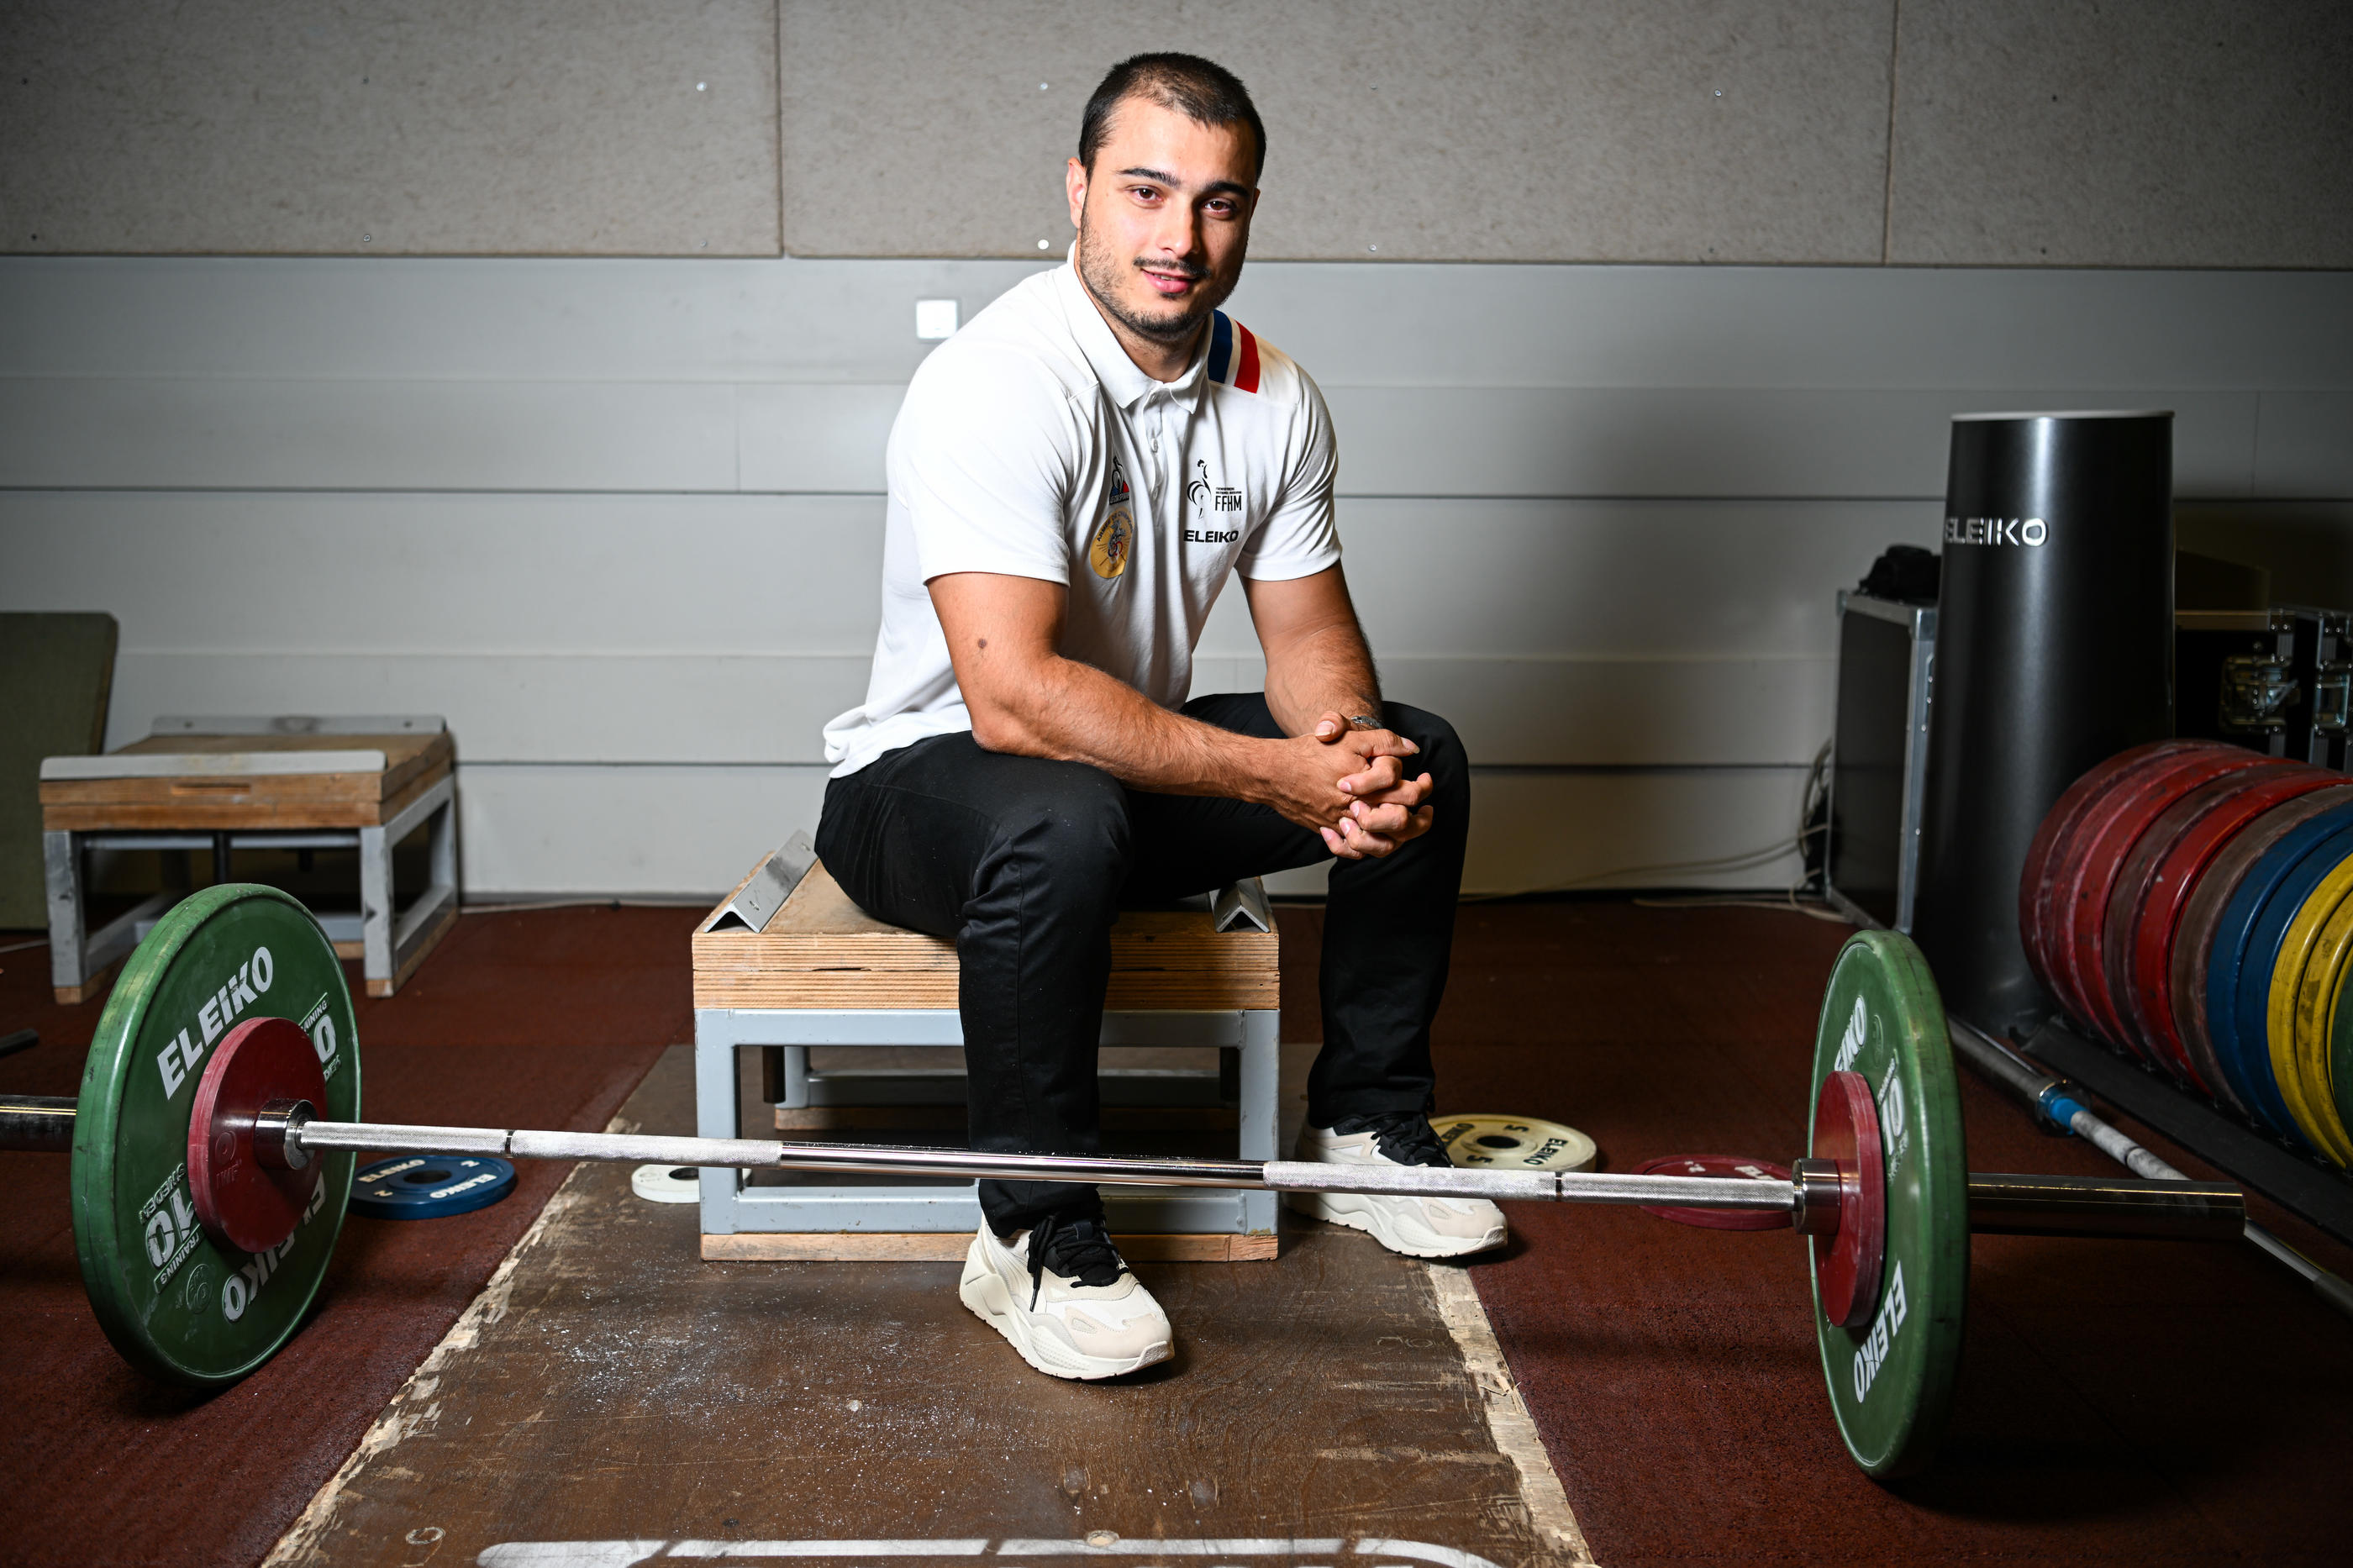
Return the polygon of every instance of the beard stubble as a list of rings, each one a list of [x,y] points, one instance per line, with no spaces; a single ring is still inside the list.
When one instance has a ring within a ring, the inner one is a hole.
[[[1204,284],[1187,305],[1164,314],[1143,315],[1122,302],[1119,289],[1140,271],[1135,259],[1114,257],[1089,222],[1083,210],[1079,237],[1079,269],[1082,280],[1099,307],[1139,336],[1156,342],[1175,343],[1198,331],[1217,307],[1231,293],[1231,283],[1222,286],[1208,272],[1199,274]]]

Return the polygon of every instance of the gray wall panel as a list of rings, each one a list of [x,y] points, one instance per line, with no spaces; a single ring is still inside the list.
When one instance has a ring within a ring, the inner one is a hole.
[[[1219,59],[1246,79],[1268,125],[1270,150],[1253,247],[1264,258],[1857,262],[1880,259],[1892,0],[1503,0],[1432,7],[1408,0],[1171,0],[1146,12],[1085,0],[999,0],[980,27],[955,0],[783,0],[785,245],[796,254],[873,256],[1060,254],[1071,236],[1061,181],[1086,97],[1112,62],[1137,51],[1179,47]],[[934,48],[955,64],[935,73],[911,67],[911,52]]]
[[[400,379],[690,381],[702,379],[905,381],[932,345],[914,338],[913,306],[917,298],[958,298],[967,317],[1039,266],[1007,262],[594,259],[332,258],[0,258],[0,364],[17,375],[279,377],[331,374]]]
[[[1788,268],[1317,266],[1251,264],[1230,302],[1234,312],[1331,385],[1704,387],[1770,389],[2176,387],[2201,391],[2345,386],[2353,368],[2353,276],[2337,273]]]
[[[2353,390],[2353,273],[1306,264],[1255,261],[1231,301],[1233,312],[1331,386],[2052,391],[2100,388]],[[966,319],[1038,266],[982,261],[252,258],[0,258],[0,375],[598,381],[904,382],[931,347],[913,336],[917,298],[957,298]]]
[[[820,762],[819,728],[863,697],[869,656],[595,653],[347,653],[313,647],[246,651],[125,648],[119,656],[109,727],[113,744],[137,739],[160,714],[234,711],[265,713],[434,712],[446,717],[462,752],[491,762],[737,764]]]
[[[58,377],[0,380],[0,486],[48,488],[375,489],[731,491],[737,488],[735,389],[723,384],[687,384],[216,379],[142,380]]]
[[[80,593],[100,597],[127,630],[126,647],[160,652],[330,651],[342,654],[865,654],[876,635],[881,504],[877,498],[563,495],[322,494],[0,490],[0,603],[12,610]]]
[[[2257,396],[2160,389],[1936,392],[1685,388],[1368,388],[1325,386],[1342,443],[1342,492],[1353,495],[1510,496],[1942,497],[1946,483],[1950,416],[1963,412],[2160,407],[2176,410],[2176,483],[2183,494],[2236,496],[2253,491]],[[2353,487],[2353,422],[2326,405],[2313,417],[2341,439],[2333,459],[2324,444],[2307,441],[2296,448],[2304,460],[2280,476],[2298,494],[2335,495]]]
[[[881,447],[902,384],[927,350],[911,335],[916,298],[956,297],[969,314],[1029,266],[930,261],[17,260],[0,264],[0,607],[114,610],[125,627],[117,740],[161,711],[446,710],[472,766],[512,772],[467,859],[477,889],[695,887],[727,843],[770,836],[742,775],[811,767],[819,722],[859,699],[875,619]],[[1934,542],[1951,410],[2151,402],[2179,407],[2186,543],[2272,568],[2279,596],[2353,604],[2353,274],[1296,265],[1255,266],[1236,310],[1315,370],[1339,417],[1349,574],[1393,693],[1448,713],[1483,762],[1478,886],[1523,886],[1756,847],[1793,811],[1799,774],[1829,728],[1831,597],[1891,541]],[[1253,686],[1261,671],[1239,595],[1228,595],[1205,637],[1197,690]],[[564,882],[611,859],[548,827],[636,834],[643,880]],[[645,780],[679,780],[666,813]],[[535,817],[532,777],[558,778]],[[1782,872],[1721,872],[1753,887]]]
[[[468,894],[719,894],[734,884],[762,854],[817,820],[824,777],[822,768],[496,766],[460,759],[458,791]],[[1567,886],[1781,888],[1799,874],[1792,846],[1804,774],[1796,769],[1728,772],[1484,773],[1475,787],[1465,888],[1473,894],[1497,894]],[[1268,879],[1277,892],[1320,892],[1324,868]]]
[[[881,493],[887,437],[904,387],[897,384],[16,378],[0,380],[0,484],[13,487]],[[2169,406],[2176,411],[2176,486],[2183,496],[2306,498],[2353,495],[2353,395],[2268,395],[2279,416],[2257,482],[2258,395],[2158,388],[1923,392],[1670,388],[1432,388],[1325,386],[1340,440],[1342,496],[1489,497],[1937,498],[1944,489],[1949,416],[1965,411]]]
[[[1339,506],[1349,584],[1364,624],[1384,658],[1536,655],[1647,658],[1820,656],[1835,651],[1835,626],[1824,613],[1825,589],[1856,579],[1888,543],[1936,544],[1941,508],[1930,502],[1357,500]],[[1220,653],[1250,655],[1256,648],[1237,592],[1215,612],[1202,647]]]
[[[471,764],[461,755],[458,773],[459,838],[469,898],[539,894],[708,895],[714,902],[767,853],[818,819],[825,772],[809,767],[594,767],[501,766]]]
[[[889,433],[905,393],[904,383],[853,384],[759,384],[744,388],[739,405],[742,489],[758,491],[854,491],[881,496],[887,488],[886,458]]]
[[[2353,76],[2353,8],[2333,0],[1905,0],[1900,13],[1889,258],[1904,264],[2343,268],[2353,264],[2353,111],[2345,86]]]
[[[0,8],[0,50],[13,80],[0,105],[0,248],[17,252],[775,255],[777,246],[778,179],[773,0],[27,0]]]
[[[2353,392],[2274,392],[2263,395],[2255,460],[2255,494],[2269,498],[2345,497],[2353,491]]]
[[[493,763],[742,765],[821,763],[821,726],[864,698],[868,655],[341,652],[313,648],[261,650],[127,648],[119,655],[109,730],[112,745],[140,738],[158,715],[232,710],[260,713],[437,712],[446,717],[468,756]],[[1592,767],[1803,766],[1830,730],[1833,662],[1825,658],[1407,658],[1382,659],[1386,693],[1447,716],[1481,765]],[[1195,690],[1258,689],[1263,679],[1258,661],[1239,658],[1203,671]]]

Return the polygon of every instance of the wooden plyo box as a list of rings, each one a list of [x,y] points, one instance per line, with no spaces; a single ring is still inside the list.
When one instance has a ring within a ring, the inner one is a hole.
[[[268,727],[286,721],[158,720],[155,733],[104,756],[57,757],[44,762],[39,789],[51,921],[53,986],[59,1003],[74,1004],[101,992],[108,974],[136,943],[135,925],[168,908],[174,896],[161,893],[95,932],[86,931],[81,884],[82,852],[112,842],[143,848],[211,849],[216,875],[224,875],[233,848],[349,847],[359,853],[362,913],[355,937],[334,942],[339,955],[362,960],[368,994],[391,995],[446,934],[458,914],[453,741],[438,719],[420,716],[380,733],[343,721],[303,721],[319,728],[289,732]],[[391,849],[420,825],[430,828],[430,886],[405,910],[393,910]]]
[[[44,830],[340,828],[385,826],[449,773],[455,757],[451,736],[443,731],[428,734],[152,735],[103,757],[53,760],[80,766],[45,771],[40,791]]]
[[[712,930],[718,910],[692,937],[694,1006],[701,1008],[955,1008],[959,963],[952,942],[878,921],[854,904],[820,862],[813,866],[762,931]],[[1216,931],[1207,910],[1152,910],[1124,912],[1112,931],[1112,972],[1105,1005],[1112,1011],[1205,1011],[1275,1008],[1279,1004],[1279,940],[1273,932]]]
[[[821,1016],[886,1013],[905,1021],[900,1044],[960,1040],[955,1011],[960,970],[953,943],[876,920],[854,904],[820,862],[812,864],[756,931],[728,917],[759,869],[717,907],[692,936],[693,994],[701,1057],[708,1021],[727,1019],[729,1058],[735,1045],[768,1044],[788,1047],[797,1022]],[[1113,930],[1106,1016],[1145,1016],[1147,1020],[1170,1024],[1169,1043],[1187,1043],[1180,1032],[1191,1019],[1150,1020],[1149,1015],[1191,1015],[1210,1027],[1247,1028],[1252,1038],[1238,1118],[1242,1142],[1264,1142],[1265,1151],[1243,1157],[1272,1158],[1275,1020],[1279,1005],[1279,938],[1271,931],[1218,931],[1208,910],[1134,910],[1122,915]],[[953,1259],[962,1258],[970,1232],[740,1228],[703,1236],[703,1254],[708,1258]],[[1264,1234],[1236,1232],[1125,1232],[1117,1237],[1122,1250],[1137,1260],[1235,1260],[1275,1257],[1276,1239],[1270,1221]],[[738,1107],[732,1068],[705,1068],[699,1096],[725,1096],[725,1108],[704,1104],[698,1111],[705,1135],[736,1136]],[[886,1113],[848,1107],[835,1125],[875,1125]],[[939,1126],[943,1111],[933,1107],[895,1108],[917,1112],[907,1119],[922,1126]]]

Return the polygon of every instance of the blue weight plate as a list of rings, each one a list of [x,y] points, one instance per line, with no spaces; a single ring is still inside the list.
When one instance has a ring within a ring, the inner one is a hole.
[[[2218,1059],[2242,1100],[2263,1122],[2300,1147],[2309,1148],[2272,1079],[2265,1016],[2272,969],[2289,921],[2327,870],[2353,850],[2353,805],[2327,811],[2290,831],[2247,871],[2219,921],[2209,962],[2207,1010],[2210,1037]]]
[[[372,1217],[396,1219],[423,1219],[459,1214],[485,1207],[506,1197],[515,1184],[515,1170],[510,1162],[489,1156],[448,1157],[406,1153],[374,1163],[356,1172],[348,1205],[350,1212]]]

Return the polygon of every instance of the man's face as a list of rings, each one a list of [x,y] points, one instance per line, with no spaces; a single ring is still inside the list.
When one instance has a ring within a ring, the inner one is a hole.
[[[1079,267],[1082,280],[1102,309],[1142,339],[1172,345],[1187,340],[1232,291],[1243,265],[1255,191],[1256,147],[1246,124],[1206,126],[1144,97],[1121,101],[1090,170],[1074,159],[1068,163],[1067,183],[1072,221],[1079,230]]]

